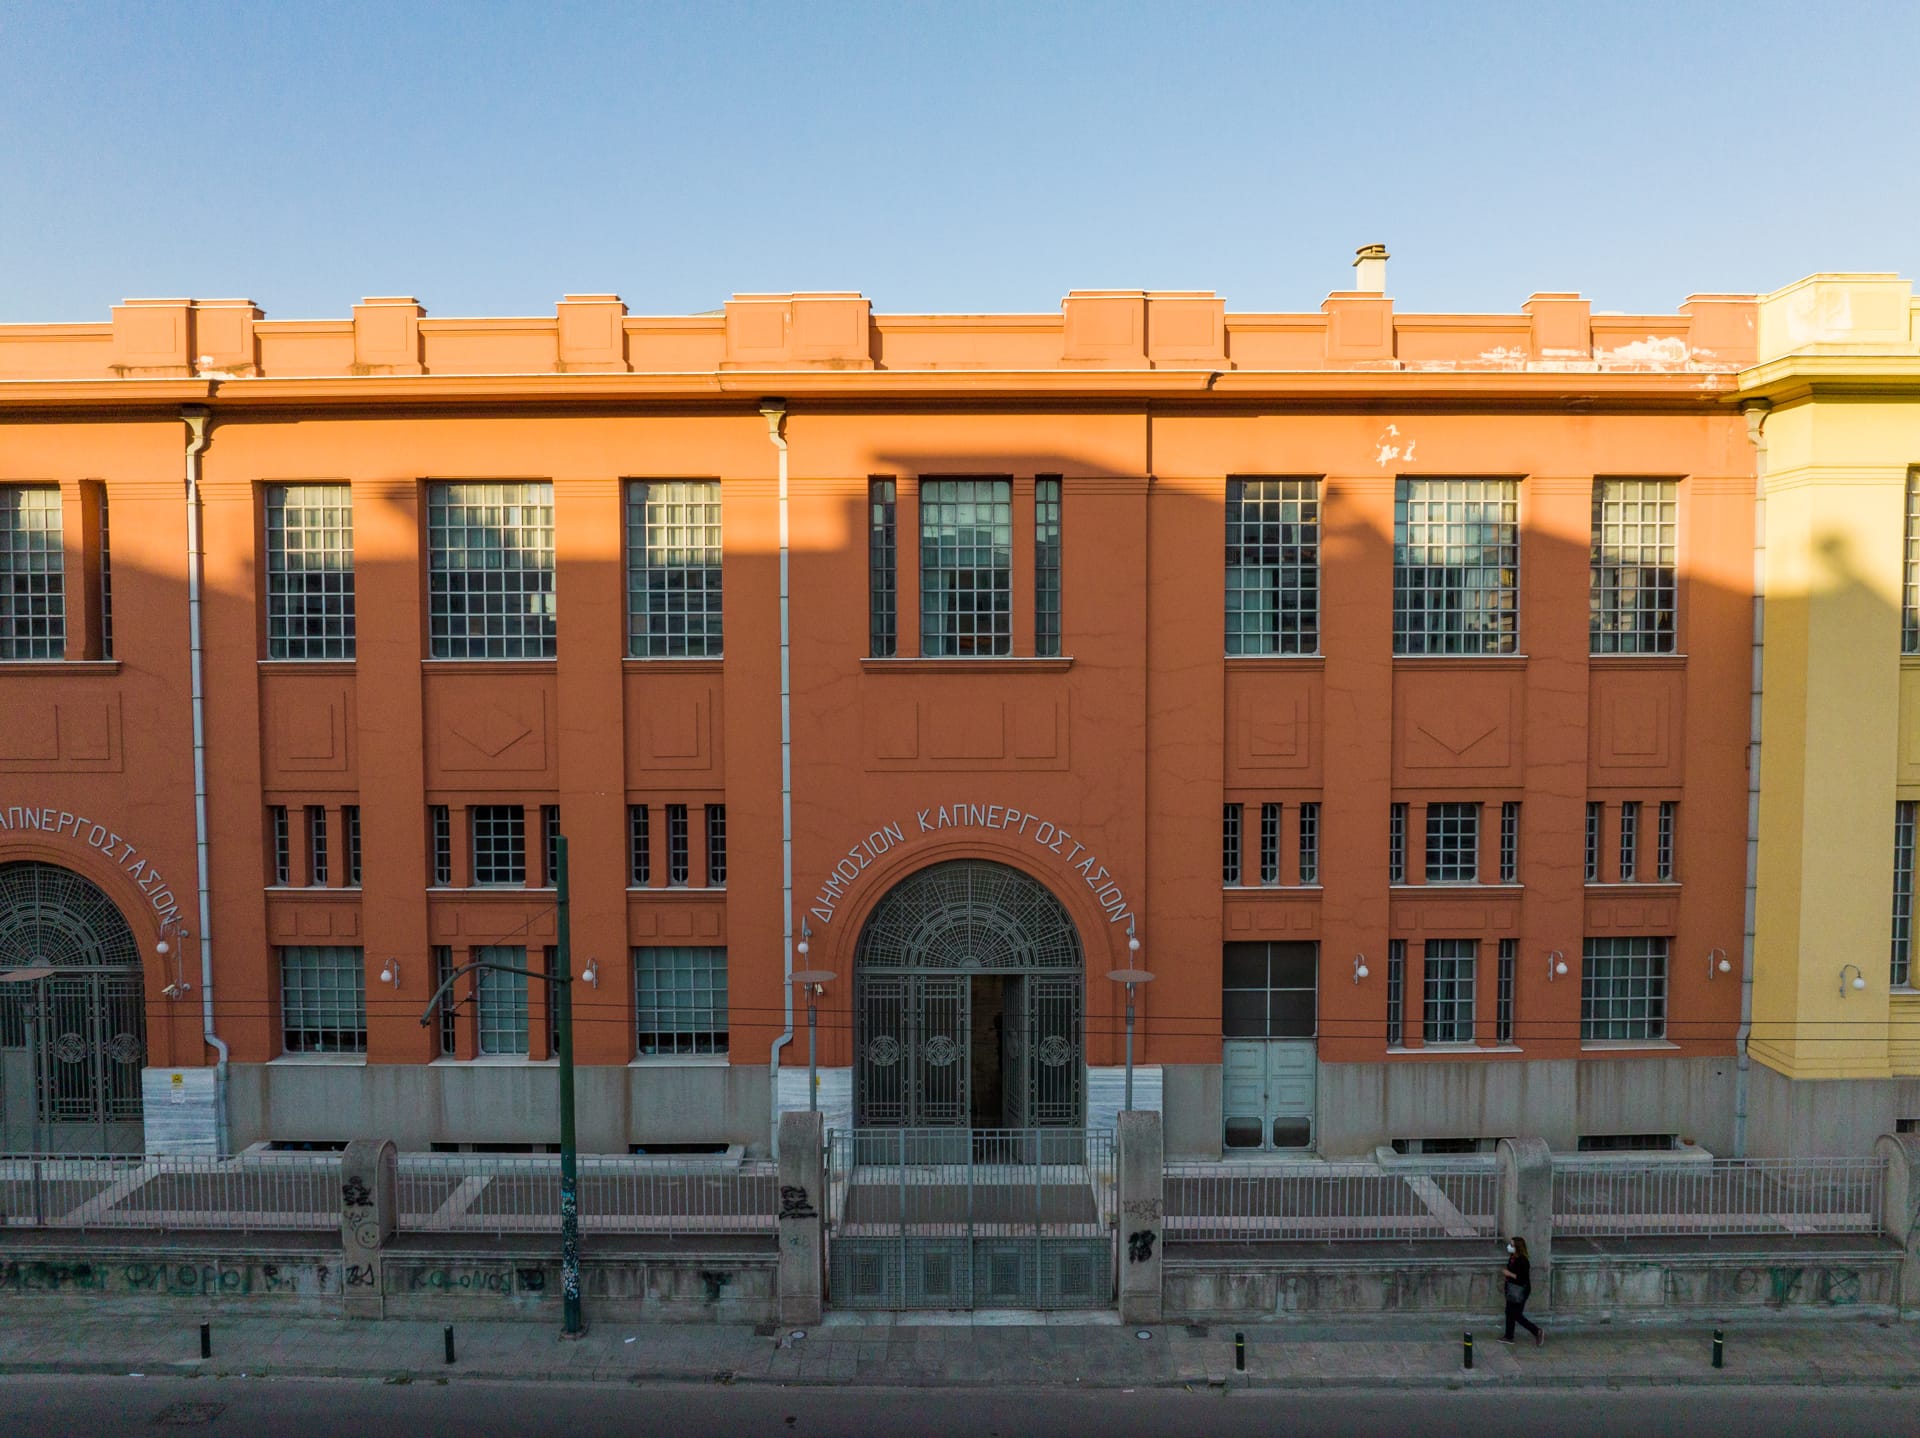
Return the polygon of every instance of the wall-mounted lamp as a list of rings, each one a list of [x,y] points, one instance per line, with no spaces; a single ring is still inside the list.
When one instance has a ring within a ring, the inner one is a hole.
[[[389,957],[379,975],[380,982],[388,984],[397,990],[400,982],[400,973],[397,958]]]
[[[1138,953],[1142,945],[1135,932],[1135,919],[1130,914],[1127,928],[1129,952]]]
[[[1864,990],[1868,985],[1858,965],[1849,963],[1843,965],[1840,973],[1839,994],[1844,999],[1849,986],[1856,990]],[[1847,977],[1849,970],[1854,974],[1850,982]]]
[[[1709,950],[1707,957],[1709,962],[1708,979],[1712,980],[1716,975],[1730,974],[1732,966],[1725,950],[1717,947]]]
[[[803,918],[801,937],[796,947],[796,952],[803,957],[809,953],[811,932],[809,923]]]
[[[1353,960],[1353,982],[1357,985],[1363,980],[1369,977],[1370,971],[1365,962],[1363,953],[1355,953]]]
[[[582,981],[597,989],[598,977],[597,958],[589,957],[581,974]]]
[[[177,960],[174,966],[175,979],[161,990],[163,995],[170,1000],[176,1000],[184,997],[191,990],[191,984],[180,975]],[[155,954],[164,961],[173,953],[173,946],[167,939],[163,938],[155,943]],[[185,930],[178,930],[178,936],[184,936]]]
[[[1563,951],[1556,949],[1547,951],[1548,967],[1548,979],[1550,983],[1558,978],[1567,975],[1568,970]]]

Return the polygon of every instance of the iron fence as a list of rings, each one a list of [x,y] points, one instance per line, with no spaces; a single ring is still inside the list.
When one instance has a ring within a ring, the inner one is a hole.
[[[927,1236],[1104,1236],[1113,1224],[1114,1145],[1111,1131],[1043,1128],[1000,1130],[924,1128],[834,1132],[829,1147],[829,1227],[840,1235],[897,1233],[905,1228]]]
[[[1556,1163],[1553,1179],[1553,1222],[1555,1235],[1623,1237],[1834,1234],[1879,1232],[1886,1163],[1878,1157],[1668,1161],[1649,1163]]]
[[[339,1159],[330,1153],[237,1156],[89,1157],[58,1155],[0,1158],[0,1225],[75,1230],[337,1231],[340,1224]]]
[[[1370,1164],[1316,1163],[1283,1170],[1236,1173],[1220,1164],[1169,1162],[1165,1180],[1165,1235],[1168,1240],[1231,1242],[1310,1241],[1331,1242],[1430,1239],[1486,1239],[1494,1236],[1498,1174],[1492,1167],[1435,1166],[1421,1169],[1384,1168]]]
[[[576,1189],[580,1227],[589,1232],[702,1235],[772,1233],[777,1223],[777,1167],[773,1163],[615,1156],[580,1158]],[[560,1230],[560,1165],[557,1156],[437,1155],[400,1155],[398,1166],[398,1226],[401,1231],[509,1234]]]

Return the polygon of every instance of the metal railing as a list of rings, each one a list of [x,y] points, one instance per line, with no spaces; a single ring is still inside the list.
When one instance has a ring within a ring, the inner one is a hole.
[[[843,1236],[895,1234],[958,1237],[1104,1237],[1112,1225],[1114,1198],[1114,1139],[1110,1130],[1048,1129],[980,1130],[927,1128],[835,1131],[829,1145],[827,1218],[832,1231]]]
[[[237,1156],[105,1157],[57,1155],[0,1158],[0,1226],[80,1230],[338,1231],[341,1220],[338,1156],[324,1153]]]
[[[1595,1237],[1721,1236],[1747,1234],[1798,1235],[1876,1233],[1880,1228],[1886,1164],[1878,1157],[1726,1160],[1638,1163],[1556,1163],[1553,1179],[1553,1223],[1555,1235]]]
[[[577,1193],[580,1227],[587,1232],[708,1235],[770,1233],[777,1226],[777,1166],[770,1162],[612,1156],[579,1159]],[[405,1154],[398,1162],[398,1225],[401,1232],[517,1234],[560,1231],[560,1169],[558,1157],[449,1154]]]
[[[1490,1166],[1480,1170],[1452,1165],[1424,1169],[1355,1164],[1315,1163],[1288,1170],[1232,1173],[1216,1163],[1174,1162],[1166,1164],[1164,1236],[1169,1240],[1229,1242],[1312,1241],[1330,1242],[1432,1239],[1486,1239],[1494,1236],[1498,1173]]]

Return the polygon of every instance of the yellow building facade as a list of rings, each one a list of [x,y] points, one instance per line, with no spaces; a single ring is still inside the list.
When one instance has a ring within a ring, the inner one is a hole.
[[[1751,1155],[1862,1151],[1903,1120],[1920,1120],[1920,995],[1911,953],[1915,803],[1920,803],[1920,613],[1916,613],[1914,492],[1920,468],[1920,309],[1909,282],[1890,273],[1817,274],[1765,297],[1759,306],[1758,362],[1742,374],[1738,396],[1759,451],[1761,497],[1757,548],[1759,685],[1755,742],[1749,1019],[1737,1131]]]

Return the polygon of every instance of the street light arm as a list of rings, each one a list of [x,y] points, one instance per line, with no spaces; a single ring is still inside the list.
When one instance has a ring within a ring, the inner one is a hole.
[[[420,1020],[420,1026],[425,1027],[430,1024],[442,998],[458,979],[475,970],[488,969],[522,975],[549,983],[558,983],[559,975],[491,961],[477,960],[460,966],[451,972],[433,993]]]

